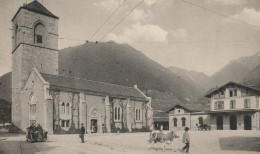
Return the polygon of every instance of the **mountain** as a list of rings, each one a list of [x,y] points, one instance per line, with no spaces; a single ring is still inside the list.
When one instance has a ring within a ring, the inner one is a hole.
[[[210,87],[207,89],[213,88],[211,87],[219,86],[225,83],[230,81],[239,82],[244,82],[244,81],[247,76],[260,62],[260,57],[259,59],[260,52],[257,53],[251,56],[245,57],[239,58],[241,59],[231,61],[231,62],[219,71],[212,75],[207,83],[207,85]],[[253,77],[248,77],[248,78],[252,78]]]
[[[119,44],[112,42],[100,42],[96,43],[90,42],[81,45],[60,50],[59,53],[59,74],[62,75],[70,76],[92,80],[105,82],[122,85],[129,86],[138,85],[139,88],[144,91],[147,89],[152,89],[157,90],[163,92],[168,92],[178,97],[181,101],[186,102],[194,102],[202,94],[200,90],[197,90],[197,88],[185,80],[176,75],[163,66],[152,60],[147,57],[139,51],[126,44]]]
[[[208,87],[204,84],[206,81],[207,83],[210,78],[210,77],[201,72],[191,71],[190,71],[176,67],[172,66],[168,67],[168,69],[174,73],[176,75],[185,80],[189,82],[199,89],[203,92],[206,92]]]
[[[0,116],[0,123],[6,122],[10,122],[11,120],[11,102],[12,98],[11,91],[12,91],[11,86],[12,73],[10,72],[0,77],[0,111],[1,109]]]
[[[254,68],[254,69],[249,72],[243,80],[244,82],[245,83],[249,85],[260,85],[260,64],[258,65]]]
[[[2,99],[8,102],[11,102],[12,98],[11,91],[12,93],[12,88],[11,84],[12,80],[12,73],[10,72],[8,73],[7,73],[4,75],[0,77],[0,99]]]

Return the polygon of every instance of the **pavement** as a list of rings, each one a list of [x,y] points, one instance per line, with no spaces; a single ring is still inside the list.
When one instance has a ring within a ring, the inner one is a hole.
[[[29,143],[25,141],[25,135],[10,134],[6,132],[0,132],[0,154],[11,154],[15,153],[29,154],[33,153],[64,154],[107,154],[111,153],[115,154],[119,153],[136,154],[155,154],[162,153],[166,154],[171,153],[182,153],[178,150],[183,147],[182,138],[178,138],[174,139],[174,146],[166,145],[164,152],[163,149],[164,144],[157,144],[155,148],[152,144],[148,144],[149,133],[120,133],[119,135],[115,134],[85,134],[85,143],[80,143],[79,135],[75,134],[57,135],[49,135],[48,142],[43,142]],[[260,153],[260,131],[227,131],[189,131],[191,141],[190,148],[190,153],[199,154],[225,153],[228,154],[247,154]],[[176,133],[181,137],[182,137],[183,130]]]

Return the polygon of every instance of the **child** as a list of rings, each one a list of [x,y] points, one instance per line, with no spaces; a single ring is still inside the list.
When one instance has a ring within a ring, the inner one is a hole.
[[[182,149],[182,152],[184,152],[188,153],[189,152],[189,148],[190,140],[188,130],[190,129],[187,127],[186,126],[185,131],[183,134],[183,143],[185,143],[185,145]]]

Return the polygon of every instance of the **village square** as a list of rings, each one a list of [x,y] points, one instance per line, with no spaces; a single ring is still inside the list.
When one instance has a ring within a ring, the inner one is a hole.
[[[131,27],[134,29],[143,24],[145,17],[150,16],[152,12],[135,12],[139,7],[156,9],[155,5],[162,6],[167,10],[175,4],[171,2],[161,2],[154,0],[143,0],[133,4],[124,0],[119,2],[112,13],[92,35],[89,39],[84,40],[61,37],[66,30],[60,30],[59,26],[69,27],[73,22],[65,23],[64,18],[70,20],[61,14],[57,14],[52,5],[60,2],[50,2],[42,0],[32,0],[24,3],[11,14],[12,18],[8,19],[11,23],[10,36],[0,36],[11,38],[10,50],[11,72],[2,75],[0,79],[0,121],[0,154],[26,153],[105,153],[157,153],[196,153],[200,154],[217,153],[260,153],[260,84],[259,80],[260,54],[258,44],[250,44],[249,50],[253,53],[237,57],[238,61],[230,58],[230,63],[218,72],[210,76],[200,72],[195,72],[173,67],[167,68],[147,57],[139,51],[147,47],[131,46],[133,42],[137,44],[150,43],[154,44],[159,43],[178,44],[188,43],[197,44],[197,41],[181,41],[175,39],[188,35],[186,31],[182,29],[165,36],[165,40],[159,40],[143,42],[135,42],[125,37],[135,38],[129,30],[124,30],[125,36],[117,36],[111,32],[127,18],[135,18],[130,21],[141,20]],[[242,37],[247,34],[255,35],[257,26],[234,17],[229,17],[206,8],[192,1],[180,0],[179,7],[186,5],[226,18],[237,24],[244,26],[244,34],[236,37]],[[147,38],[160,38],[158,26],[147,25],[135,32],[143,41]],[[95,41],[90,40],[102,31],[104,26],[117,13],[124,16],[101,37]],[[111,0],[105,1],[93,2],[90,8],[107,6],[105,2],[116,2]],[[260,3],[240,3],[246,7],[258,6]],[[68,41],[84,41],[79,44],[69,45]],[[196,56],[201,57],[207,54],[200,51]],[[147,50],[160,50],[162,47],[154,47]],[[91,25],[95,28],[94,23],[84,23],[85,26]],[[206,42],[219,44],[218,40]],[[243,54],[242,48],[232,45],[234,49],[239,48]],[[208,2],[200,1],[206,5],[211,6]],[[198,44],[198,50],[205,49]],[[224,41],[223,44],[237,41]],[[176,17],[181,24],[181,17]],[[212,71],[214,63],[208,71]],[[228,51],[223,57],[228,57]],[[47,6],[52,7],[51,12]],[[64,49],[59,48],[60,43]],[[204,69],[205,64],[199,68]],[[72,2],[75,6],[78,2]],[[3,4],[8,5],[6,0]],[[124,13],[119,12],[126,9]],[[76,10],[69,13],[73,14]]]

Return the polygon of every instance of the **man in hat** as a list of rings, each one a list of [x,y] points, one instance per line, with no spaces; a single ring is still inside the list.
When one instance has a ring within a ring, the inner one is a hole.
[[[80,137],[83,144],[84,143],[84,139],[85,129],[83,123],[81,125]]]
[[[186,126],[185,131],[183,134],[183,143],[185,143],[185,145],[182,149],[182,152],[184,152],[188,153],[189,152],[189,148],[190,140],[188,130],[190,129],[187,127]]]

